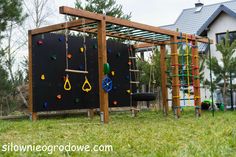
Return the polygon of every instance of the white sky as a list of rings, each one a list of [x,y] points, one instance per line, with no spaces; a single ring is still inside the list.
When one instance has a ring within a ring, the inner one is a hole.
[[[194,7],[194,4],[199,0],[116,0],[119,5],[120,3],[123,7],[124,12],[127,13],[131,12],[132,16],[131,20],[133,21],[151,25],[156,26],[160,26],[174,23],[178,16],[179,16],[183,9],[190,8]],[[54,6],[53,6],[56,11],[53,16],[60,16],[58,13],[58,7],[63,5],[67,6],[74,7],[74,4],[75,0],[54,0]],[[205,5],[228,1],[226,0],[201,0],[201,2]]]

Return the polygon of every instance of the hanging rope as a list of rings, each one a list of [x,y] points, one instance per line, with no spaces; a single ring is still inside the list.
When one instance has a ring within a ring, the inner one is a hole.
[[[68,56],[67,58],[68,54],[68,19],[66,14],[65,17],[65,21],[66,19],[65,25],[66,29],[65,30],[65,47],[66,51],[64,52],[66,52],[65,56],[66,60],[66,69],[68,69]]]
[[[85,20],[83,17],[82,22],[83,38],[83,47],[84,59],[84,63],[85,69],[83,70],[87,71],[87,53],[86,40],[85,25]],[[85,79],[84,83],[82,87],[82,90],[88,93],[89,92],[92,90],[92,87],[86,75],[85,74]]]
[[[181,67],[182,71],[181,69],[182,81],[181,86],[183,89],[183,93],[182,91],[183,95],[184,106],[186,106],[185,95],[185,91],[186,83],[185,79],[184,75],[185,77],[184,72],[185,74],[184,70],[185,64],[184,65],[185,61],[184,57],[185,53],[183,49],[183,39],[182,32],[180,32],[180,45],[181,43],[180,50],[182,58],[182,67],[181,65],[182,69]]]
[[[84,57],[85,71],[87,71],[87,53],[86,40],[85,25],[85,20],[83,17],[82,21],[82,25],[83,35],[83,47],[84,51],[83,49]]]
[[[186,34],[186,55],[187,59],[186,63],[187,71],[187,83],[188,97],[188,104],[190,104],[190,92],[189,85],[190,87],[190,82],[189,75],[190,77],[189,70],[189,44],[188,46],[189,42],[188,44],[188,38]]]
[[[65,54],[66,64],[66,68],[67,70],[69,65],[68,64],[68,56],[67,58],[68,54],[68,19],[66,14],[65,16],[65,21],[66,19],[65,26]],[[64,87],[64,89],[68,91],[71,90],[71,85],[69,79],[69,75],[67,74],[65,78]]]

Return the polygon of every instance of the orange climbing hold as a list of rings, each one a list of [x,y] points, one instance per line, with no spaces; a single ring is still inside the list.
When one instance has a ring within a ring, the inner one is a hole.
[[[67,57],[69,59],[73,58],[72,57],[72,54],[68,54]]]
[[[57,95],[57,99],[60,99],[58,100],[62,99],[62,97],[59,93],[59,95]]]

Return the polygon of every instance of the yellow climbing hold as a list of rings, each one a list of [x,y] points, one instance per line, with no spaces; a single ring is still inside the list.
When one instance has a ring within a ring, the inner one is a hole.
[[[84,48],[82,46],[80,49],[81,52],[84,52]]]
[[[126,93],[129,93],[130,95],[131,91],[130,89],[126,91],[128,92]]]
[[[111,75],[114,76],[115,76],[115,71],[111,71]]]
[[[45,75],[43,73],[41,76],[41,80],[45,80]]]

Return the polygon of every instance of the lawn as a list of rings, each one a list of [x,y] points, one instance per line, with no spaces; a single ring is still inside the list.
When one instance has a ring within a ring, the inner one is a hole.
[[[90,145],[90,146],[106,144],[113,146],[113,151],[109,152],[63,152],[57,151],[50,155],[55,157],[80,156],[119,156],[124,157],[129,156],[172,157],[176,156],[181,157],[202,157],[206,156],[211,157],[231,157],[236,156],[236,111],[217,112],[213,118],[210,112],[203,112],[202,118],[196,119],[192,110],[183,111],[182,117],[177,120],[171,114],[167,117],[163,117],[162,112],[148,111],[143,111],[138,114],[138,117],[132,118],[129,112],[112,113],[110,119],[109,125],[103,125],[99,124],[99,117],[97,116],[92,120],[83,115],[75,117],[43,119],[33,123],[28,120],[12,121],[0,121],[0,156],[18,157],[33,156],[49,156],[47,152],[27,152],[23,153],[15,152],[2,152],[2,145],[12,143],[20,145],[27,145],[31,144],[40,145],[68,145],[68,143],[75,145]]]

